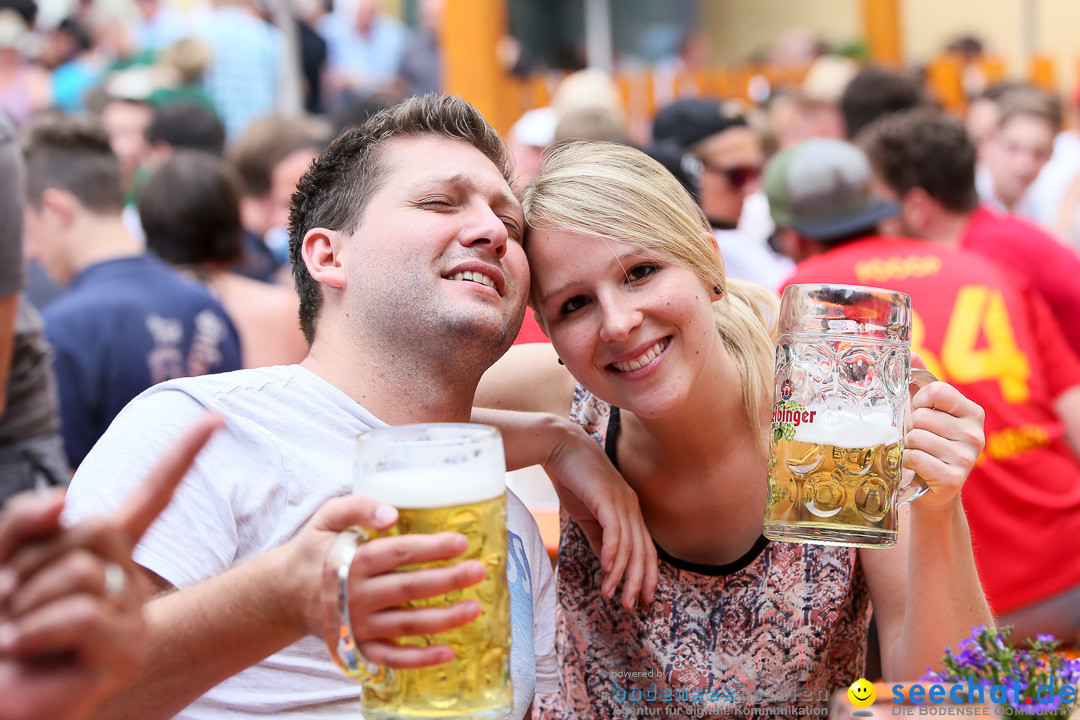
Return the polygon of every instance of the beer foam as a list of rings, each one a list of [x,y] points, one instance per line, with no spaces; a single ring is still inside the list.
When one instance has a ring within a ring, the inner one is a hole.
[[[505,492],[505,474],[496,468],[474,465],[449,465],[414,468],[407,468],[370,472],[356,479],[353,489],[356,493],[402,509],[420,509],[444,507],[474,503],[492,499]]]
[[[867,448],[899,442],[901,434],[899,430],[892,426],[892,416],[890,411],[870,411],[861,415],[849,411],[827,410],[822,407],[810,407],[806,409],[816,411],[815,421],[811,423],[804,423],[795,428],[795,441],[852,449]]]

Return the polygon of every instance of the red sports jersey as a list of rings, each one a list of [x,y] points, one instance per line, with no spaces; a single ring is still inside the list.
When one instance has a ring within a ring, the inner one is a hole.
[[[1067,247],[1034,224],[1014,215],[1003,215],[987,207],[980,207],[972,213],[960,239],[961,248],[982,254],[1023,277],[1046,302],[1063,331],[1066,339],[1076,353],[1080,353],[1080,255],[1074,249]]]
[[[1003,613],[1040,600],[1080,583],[1080,558],[1073,541],[1080,536],[1080,463],[1068,445],[1052,402],[1061,392],[1080,383],[1080,364],[1043,299],[1019,277],[977,253],[920,240],[875,237],[848,243],[800,263],[787,284],[819,282],[873,286],[908,293],[913,303],[913,350],[920,354],[929,370],[985,409],[986,447],[962,492],[980,576],[994,612]]]

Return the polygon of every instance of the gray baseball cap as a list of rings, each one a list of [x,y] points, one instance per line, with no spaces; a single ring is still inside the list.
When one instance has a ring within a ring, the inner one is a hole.
[[[863,231],[872,232],[879,222],[898,213],[899,206],[875,197],[871,189],[872,172],[869,162],[861,150],[846,141],[821,138],[812,138],[779,152],[768,162],[763,175],[763,186],[768,199],[772,218],[778,227],[789,227],[808,238],[820,241],[831,241],[851,236]]]

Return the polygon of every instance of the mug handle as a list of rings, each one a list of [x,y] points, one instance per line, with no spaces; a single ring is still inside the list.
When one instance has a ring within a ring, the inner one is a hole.
[[[912,471],[906,471],[911,474],[907,481],[901,484],[897,498],[897,507],[914,501],[927,492],[928,488],[926,481],[920,476]],[[938,380],[930,371],[920,368],[910,368],[909,390],[913,385],[916,392],[930,383]]]
[[[360,545],[375,536],[358,526],[338,534],[328,553],[324,564],[322,590],[323,620],[323,636],[332,658],[347,677],[361,684],[393,682],[393,672],[366,659],[360,651],[353,632],[349,604],[349,574],[352,562]]]

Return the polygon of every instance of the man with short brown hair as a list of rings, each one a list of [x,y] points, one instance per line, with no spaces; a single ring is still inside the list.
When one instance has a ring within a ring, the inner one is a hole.
[[[1029,187],[1033,184],[1053,153],[1055,138],[1062,126],[1062,111],[1060,102],[1053,96],[1033,86],[1019,86],[1004,92],[997,101],[998,118],[995,127],[987,142],[985,151],[980,159],[983,164],[976,177],[979,193],[984,201],[1004,211],[1015,212]]]
[[[259,717],[321,718],[354,714],[362,688],[339,672],[324,646],[323,563],[338,532],[356,525],[384,531],[396,521],[396,510],[351,494],[354,436],[369,429],[424,422],[469,422],[475,389],[483,372],[509,347],[521,322],[530,280],[520,239],[525,221],[510,184],[503,143],[474,108],[458,98],[431,95],[383,111],[331,143],[303,177],[292,202],[291,249],[309,355],[300,363],[163,384],[129,405],[83,463],[72,482],[69,502],[78,516],[107,510],[168,441],[207,406],[221,412],[229,423],[201,455],[185,484],[134,554],[163,595],[150,603],[150,660],[130,688],[100,715],[112,719]],[[466,538],[455,533],[378,537],[357,549],[349,592],[354,634],[365,657],[385,667],[420,667],[449,661],[449,647],[397,644],[396,637],[438,633],[470,622],[480,610],[473,602],[408,609],[403,604],[474,585],[486,572],[475,560],[399,573],[406,565],[455,559],[465,548]],[[621,535],[633,530],[610,518],[631,518],[635,499],[591,439],[570,421],[543,416],[501,425],[511,468],[541,463],[556,482],[574,480],[582,523],[599,515],[609,533],[604,551],[617,575],[632,551],[643,558],[651,547]],[[524,718],[535,694],[556,690],[553,575],[535,523],[519,500],[508,492],[507,525],[515,720]]]

